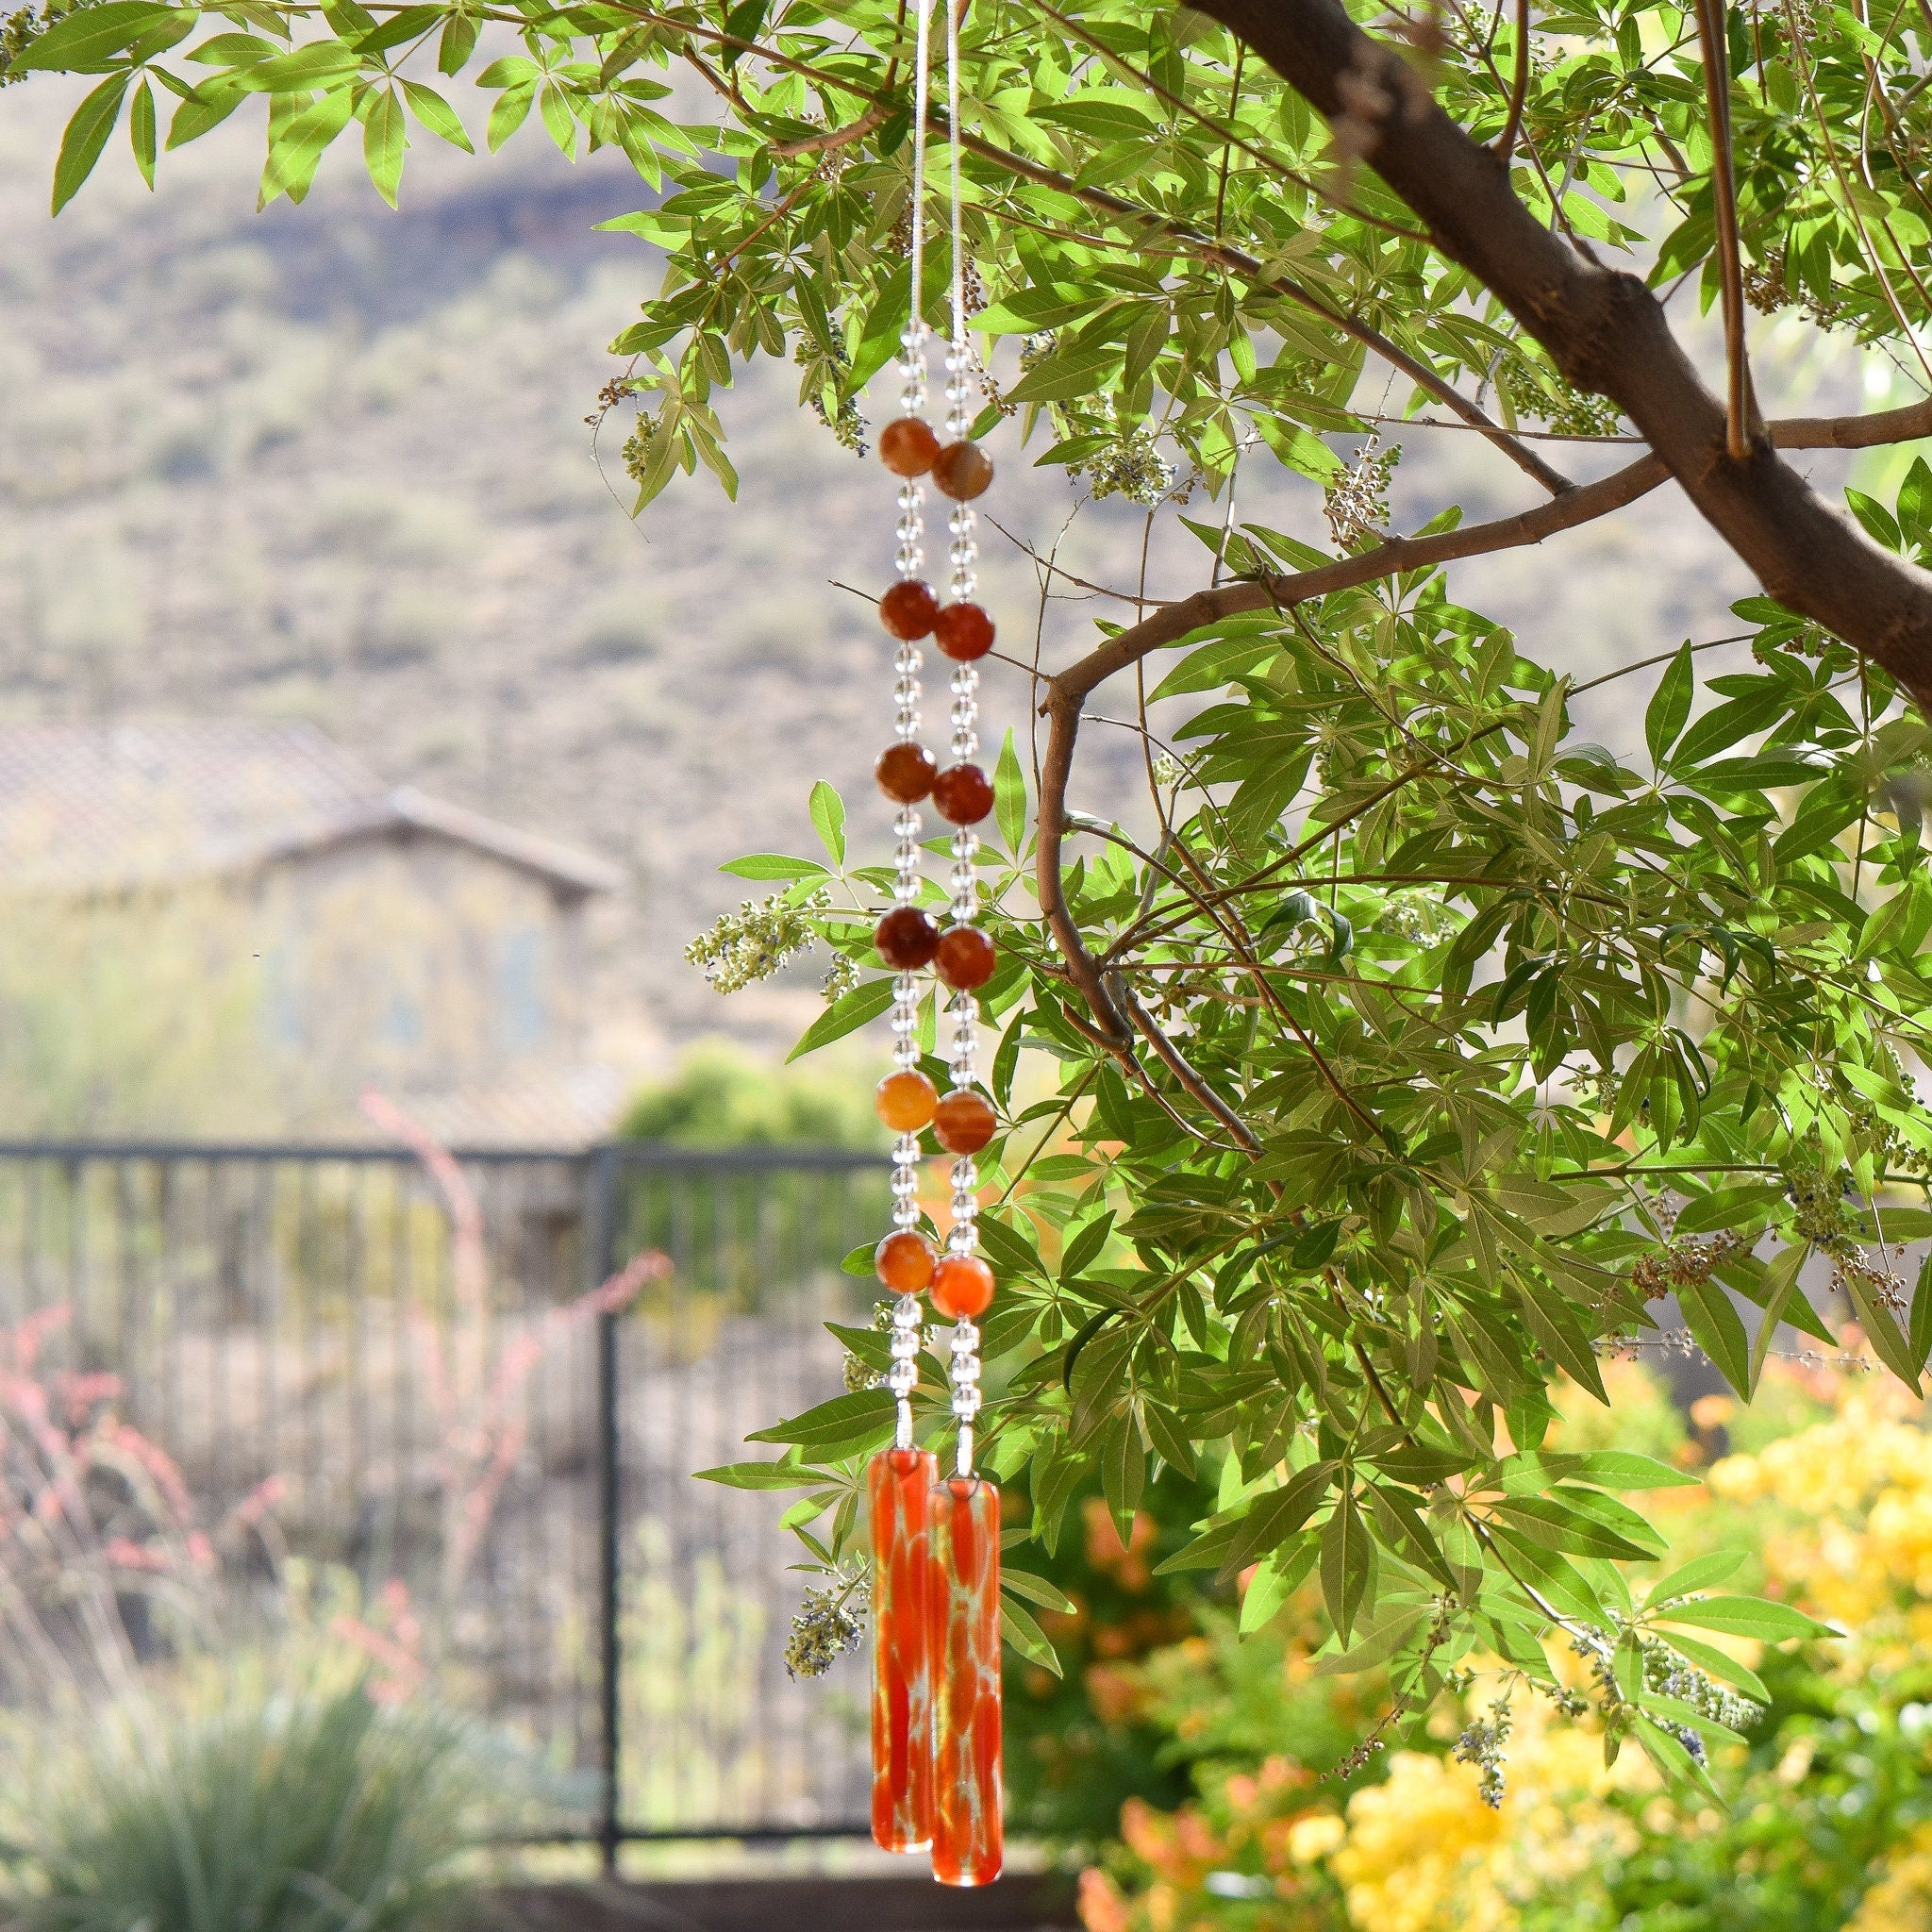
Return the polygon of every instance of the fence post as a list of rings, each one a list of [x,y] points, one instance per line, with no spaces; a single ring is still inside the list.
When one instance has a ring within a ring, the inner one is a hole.
[[[597,1387],[599,1454],[599,1613],[602,1737],[601,1740],[602,1808],[598,1835],[606,1878],[616,1877],[622,1827],[621,1751],[621,1418],[619,1408],[618,1315],[608,1310],[597,1317]],[[616,1149],[602,1144],[591,1149],[590,1171],[590,1253],[593,1286],[608,1280],[618,1269],[617,1181]]]

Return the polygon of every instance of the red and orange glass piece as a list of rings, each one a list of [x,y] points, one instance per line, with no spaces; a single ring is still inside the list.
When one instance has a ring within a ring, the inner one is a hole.
[[[1003,1857],[999,1574],[999,1493],[993,1483],[954,1476],[933,1486],[929,1504],[931,1668],[933,1690],[933,1875],[943,1884],[975,1887],[998,1877]]]
[[[932,1842],[934,1824],[929,1590],[932,1579],[928,1532],[928,1503],[937,1476],[937,1457],[927,1451],[893,1448],[875,1453],[869,1466],[869,1497],[873,1557],[874,1678],[872,1703],[873,1785],[872,1816],[874,1840],[889,1852],[916,1852]]]

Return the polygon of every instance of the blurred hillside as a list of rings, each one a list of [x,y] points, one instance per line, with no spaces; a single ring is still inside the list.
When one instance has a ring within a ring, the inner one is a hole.
[[[857,835],[885,841],[866,774],[888,711],[884,642],[865,608],[827,580],[871,585],[889,565],[891,501],[881,471],[840,450],[796,397],[791,373],[765,365],[725,406],[743,490],[733,508],[708,479],[679,483],[634,527],[613,417],[601,477],[583,420],[616,366],[602,351],[657,281],[648,249],[591,226],[643,199],[626,163],[603,154],[570,167],[532,126],[505,155],[477,161],[417,140],[395,214],[358,177],[346,142],[304,207],[252,213],[260,133],[244,115],[165,163],[151,197],[116,144],[77,203],[49,222],[46,187],[69,93],[41,80],[0,93],[0,705],[8,716],[259,715],[314,720],[378,773],[600,852],[627,869],[634,887],[598,930],[597,970],[610,1053],[639,1063],[721,1024],[774,1041],[811,1009],[808,982],[721,1005],[678,956],[688,937],[741,894],[715,867],[738,851],[808,846],[807,791],[822,775],[854,797]],[[1712,630],[1749,581],[1671,491],[1547,553],[1487,559],[1457,579],[1458,592],[1522,628],[1528,649],[1591,672]],[[1523,503],[1522,478],[1469,438],[1420,433],[1398,475],[1398,514],[1424,514],[1458,495],[1473,518]],[[1084,508],[1060,560],[1080,575],[1129,586],[1139,563],[1141,513],[1117,502]],[[1076,502],[1058,474],[1032,473],[1009,448],[991,509],[1006,526],[1048,548]],[[1008,647],[1030,651],[1037,598],[1029,566],[988,533],[989,570]],[[1103,810],[1129,797],[1139,761],[1127,733],[1092,731],[1075,803]],[[1320,493],[1304,482],[1243,482],[1241,514],[1320,540]],[[1084,649],[1094,605],[1050,608],[1041,650],[1049,667]],[[1187,537],[1154,546],[1150,590],[1196,588],[1200,553]],[[995,667],[986,699],[991,720],[1024,724],[1024,683]]]

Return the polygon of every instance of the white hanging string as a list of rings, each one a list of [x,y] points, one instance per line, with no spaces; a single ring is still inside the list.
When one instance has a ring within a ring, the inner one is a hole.
[[[945,8],[947,26],[947,103],[949,151],[949,187],[948,195],[951,301],[951,338],[955,351],[964,353],[967,343],[964,287],[959,88],[959,34],[960,0],[939,0]]]
[[[905,343],[908,362],[923,362],[924,321],[924,274],[927,145],[930,101],[930,12],[933,0],[913,0],[917,9],[912,142],[913,147],[909,215],[909,317]],[[923,391],[924,368],[919,371]]]

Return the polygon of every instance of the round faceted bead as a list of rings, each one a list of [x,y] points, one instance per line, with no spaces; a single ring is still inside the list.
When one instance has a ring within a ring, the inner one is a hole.
[[[938,438],[926,423],[917,418],[908,417],[894,421],[882,431],[879,440],[879,455],[886,467],[895,475],[908,477],[922,475],[929,470],[940,448]]]
[[[931,796],[940,814],[950,823],[961,825],[975,824],[991,813],[993,803],[992,786],[985,772],[975,764],[960,763],[939,772],[932,782]]]
[[[929,794],[937,769],[936,761],[924,746],[910,742],[896,742],[883,751],[875,761],[874,774],[880,791],[892,801],[904,805],[917,804]]]
[[[993,941],[979,928],[969,925],[953,925],[941,934],[935,955],[935,970],[940,979],[954,991],[974,991],[988,983],[995,969],[996,956]]]
[[[903,641],[913,641],[924,637],[931,631],[939,608],[936,596],[930,586],[919,580],[908,579],[892,585],[880,598],[878,607],[881,623],[890,634]]]
[[[992,622],[982,608],[973,602],[956,602],[940,608],[934,619],[933,633],[940,651],[956,661],[972,661],[984,656],[991,647],[995,635]]]
[[[995,1283],[991,1269],[977,1256],[953,1254],[939,1260],[932,1274],[930,1291],[935,1310],[952,1320],[974,1320],[986,1311],[993,1298]]]
[[[932,459],[931,474],[936,488],[946,496],[960,501],[976,498],[988,489],[993,477],[993,463],[974,442],[963,440],[941,447]]]
[[[874,1099],[875,1110],[882,1124],[896,1133],[912,1133],[925,1127],[934,1118],[938,1104],[938,1093],[931,1080],[917,1069],[906,1068],[891,1073],[877,1083]]]
[[[930,918],[923,911],[912,906],[896,906],[880,919],[874,933],[874,944],[885,965],[898,972],[917,971],[930,963],[938,950],[939,931]]]
[[[882,1285],[897,1293],[918,1293],[933,1280],[937,1257],[933,1244],[923,1235],[909,1230],[898,1230],[883,1238],[874,1251],[875,1273]]]
[[[943,1150],[960,1157],[977,1154],[991,1141],[997,1128],[997,1117],[991,1103],[974,1088],[960,1088],[939,1099],[933,1117],[935,1136]]]

